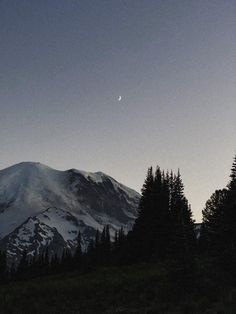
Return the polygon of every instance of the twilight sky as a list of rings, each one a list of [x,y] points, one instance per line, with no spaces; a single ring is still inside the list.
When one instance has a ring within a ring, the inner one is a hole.
[[[0,169],[22,161],[39,161],[57,169],[74,168],[91,171],[103,171],[125,184],[140,191],[148,166],[159,164],[162,169],[180,169],[186,189],[186,195],[192,205],[196,220],[200,221],[202,208],[213,191],[226,185],[236,146],[236,19],[236,0],[62,0],[0,0],[0,142],[1,148]],[[119,94],[123,99],[118,101]]]

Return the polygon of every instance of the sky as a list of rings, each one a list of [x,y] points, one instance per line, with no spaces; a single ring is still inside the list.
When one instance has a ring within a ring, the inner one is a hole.
[[[236,19],[236,0],[53,0],[0,0],[0,170],[21,161],[38,161],[57,169],[63,170],[73,168],[90,171],[103,171],[129,187],[140,192],[148,167],[158,165],[163,169],[180,169],[185,187],[186,196],[191,204],[196,221],[201,221],[201,212],[206,201],[216,188],[223,188],[227,184],[234,155],[236,151]]]

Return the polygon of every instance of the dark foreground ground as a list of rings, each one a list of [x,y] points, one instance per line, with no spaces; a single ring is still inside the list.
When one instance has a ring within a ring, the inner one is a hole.
[[[48,313],[52,314],[56,313],[81,314],[93,313],[97,314],[104,313],[131,313],[189,314],[202,313],[213,314],[236,314],[236,289],[223,287],[216,276],[214,280],[206,276],[202,278],[199,277],[193,287],[189,287],[183,290],[181,286],[177,283],[163,267],[155,265],[137,265],[120,268],[111,267],[102,269],[86,274],[80,274],[75,272],[28,280],[9,283],[0,286],[0,313],[35,314]]]

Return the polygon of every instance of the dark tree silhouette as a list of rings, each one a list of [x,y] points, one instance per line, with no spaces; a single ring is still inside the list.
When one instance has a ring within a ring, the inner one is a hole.
[[[82,261],[83,255],[82,250],[81,239],[81,235],[80,231],[79,231],[77,239],[77,245],[75,253],[73,258],[74,260],[75,268],[80,269],[82,265]]]
[[[229,273],[231,278],[234,278],[236,274],[236,157],[235,155],[230,176],[230,180],[226,188],[222,190],[217,190],[206,203],[206,207],[203,211],[203,216],[202,233],[200,239],[201,246],[207,253],[209,255],[213,256],[222,269]]]
[[[147,176],[142,189],[142,194],[139,207],[139,214],[132,231],[128,236],[129,247],[127,254],[133,254],[133,261],[152,261],[175,258],[189,255],[194,249],[195,243],[194,222],[192,218],[192,212],[184,193],[184,189],[180,173],[175,176],[171,173],[163,173],[158,166],[154,175],[151,167],[148,170]]]
[[[179,170],[177,174],[178,175],[173,178],[171,194],[171,202],[170,206],[171,220],[171,233],[172,231],[171,239],[171,243],[170,248],[172,251],[173,256],[180,258],[187,255],[191,254],[194,249],[195,244],[194,221],[192,217],[192,213],[191,208],[184,194],[184,187]]]
[[[7,268],[6,253],[5,251],[0,251],[0,282],[1,282],[6,279],[7,272]]]
[[[206,203],[204,210],[202,212],[203,218],[200,237],[199,242],[201,251],[213,254],[218,254],[219,250],[219,246],[224,245],[222,237],[223,230],[222,227],[224,210],[228,195],[228,189],[224,189],[222,190],[216,190],[209,199]]]

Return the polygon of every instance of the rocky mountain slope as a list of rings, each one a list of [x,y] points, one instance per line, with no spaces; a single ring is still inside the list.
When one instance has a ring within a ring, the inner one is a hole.
[[[96,230],[102,230],[104,225],[110,224],[112,234],[122,226],[127,232],[131,227],[136,217],[140,195],[133,190],[123,185],[102,172],[91,173],[73,169],[66,171],[58,171],[39,163],[29,162],[24,162],[0,171],[0,247],[7,249],[9,259],[17,260],[25,249],[32,255],[35,251],[41,253],[47,245],[54,253],[67,248],[73,249],[76,245],[79,230],[82,236],[82,246],[86,247],[90,238],[95,235]]]

